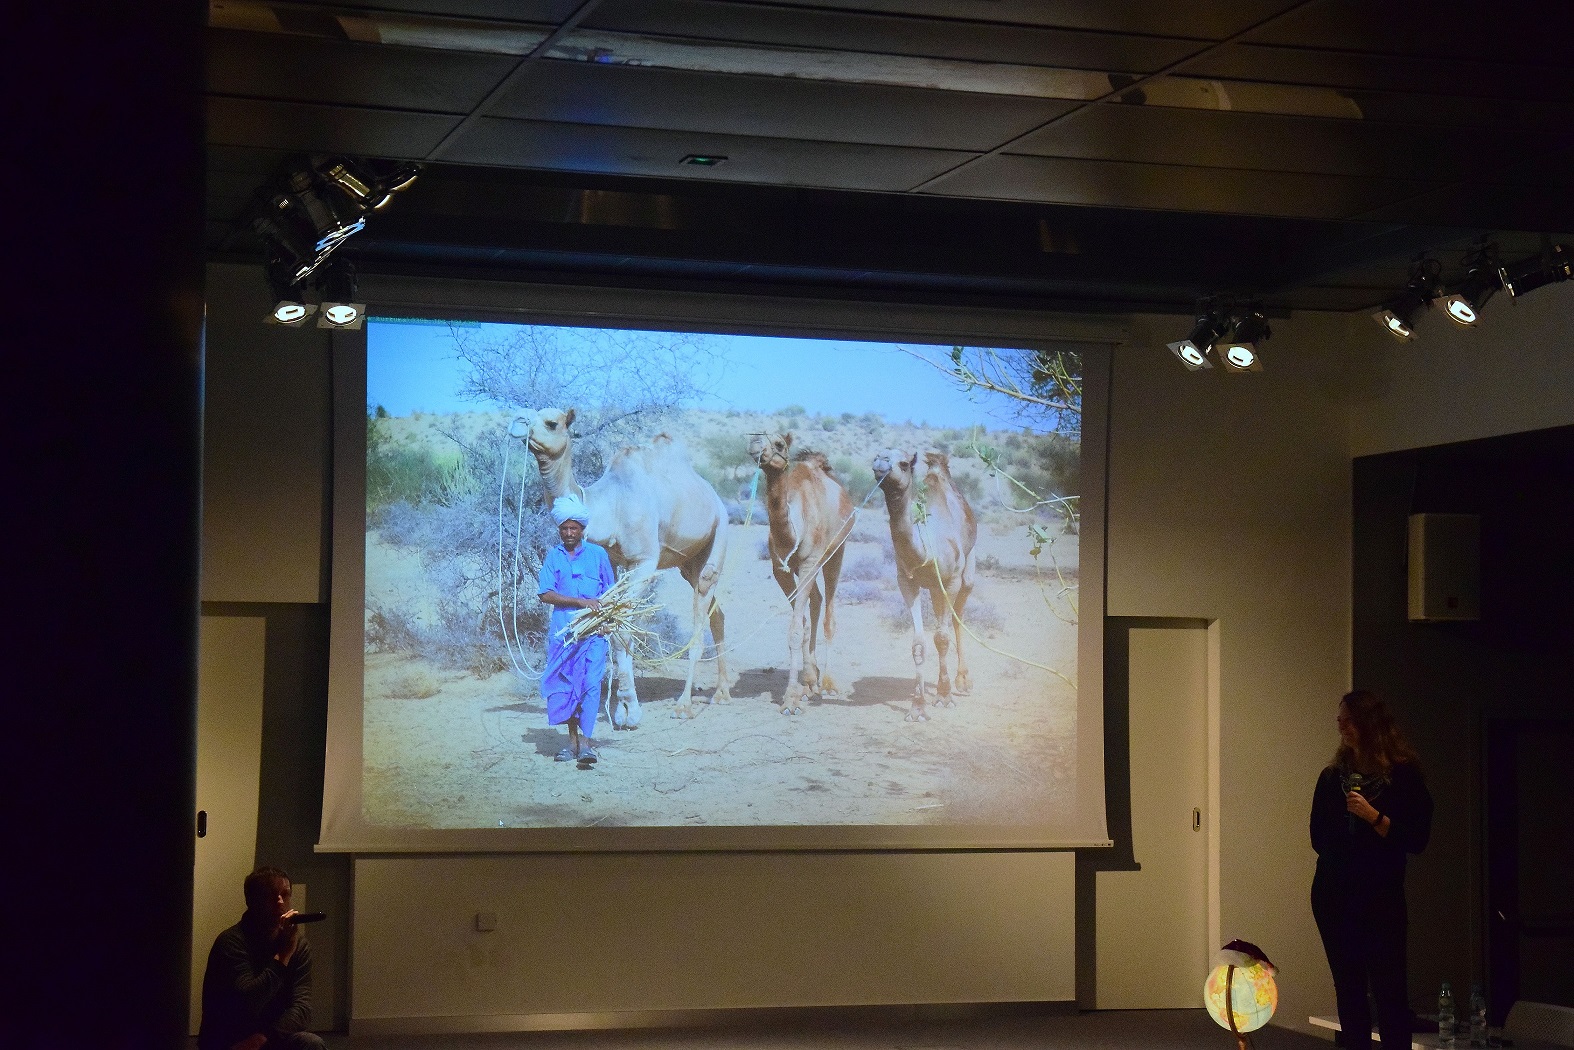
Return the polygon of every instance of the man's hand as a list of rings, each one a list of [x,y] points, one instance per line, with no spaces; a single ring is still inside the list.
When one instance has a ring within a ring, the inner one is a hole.
[[[275,959],[283,965],[288,966],[297,949],[299,942],[300,930],[298,926],[286,921],[298,913],[292,908],[281,917],[274,936]]]
[[[262,1033],[254,1033],[254,1034],[232,1045],[231,1050],[259,1050],[267,1043],[267,1037]]]

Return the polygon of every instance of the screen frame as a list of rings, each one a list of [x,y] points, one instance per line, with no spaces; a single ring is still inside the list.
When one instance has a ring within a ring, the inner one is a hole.
[[[707,333],[1035,348],[1073,348],[1084,352],[1084,409],[1080,540],[1081,564],[1079,587],[1077,785],[1096,784],[1099,796],[1097,828],[1076,827],[1076,812],[1064,823],[1033,825],[852,825],[426,829],[367,826],[362,816],[362,680],[364,671],[365,471],[339,468],[366,461],[367,336],[364,329],[332,333],[333,421],[329,694],[323,813],[318,852],[353,853],[677,852],[1058,850],[1108,847],[1103,736],[1103,629],[1106,581],[1109,390],[1114,349],[1130,340],[1116,319],[1033,311],[831,299],[649,290],[368,275],[360,287],[370,316]],[[350,837],[329,838],[329,830],[354,828]]]

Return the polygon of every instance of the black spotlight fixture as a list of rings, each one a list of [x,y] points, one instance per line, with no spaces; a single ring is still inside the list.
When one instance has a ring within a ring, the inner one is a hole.
[[[1496,245],[1485,243],[1473,248],[1466,261],[1467,275],[1457,287],[1443,295],[1444,308],[1450,319],[1463,326],[1474,326],[1485,304],[1502,284],[1501,270],[1497,263]]]
[[[267,277],[274,305],[265,319],[267,323],[300,328],[317,308],[315,304],[306,303],[303,290],[292,277],[290,264],[282,260],[273,260],[267,267]]]
[[[1412,264],[1409,280],[1405,289],[1372,315],[1373,319],[1387,331],[1401,341],[1413,340],[1415,336],[1413,325],[1416,315],[1424,308],[1428,308],[1439,293],[1438,286],[1441,274],[1441,265],[1438,260],[1423,256]]]
[[[1261,371],[1263,367],[1258,349],[1260,343],[1271,337],[1271,329],[1265,316],[1256,305],[1250,305],[1244,311],[1234,316],[1227,338],[1218,343],[1216,349],[1226,372],[1236,372]]]
[[[301,285],[312,276],[347,239],[365,228],[368,213],[387,206],[395,195],[410,186],[420,173],[414,164],[393,165],[321,156],[290,162],[259,194],[259,199],[250,216],[252,230],[263,239],[270,256],[285,273],[285,284]],[[350,295],[332,302],[347,305]]]
[[[366,308],[364,303],[354,302],[356,291],[354,266],[346,258],[336,258],[329,265],[322,282],[323,296],[318,328],[346,330],[359,329],[364,325]]]
[[[1502,286],[1513,299],[1548,284],[1568,280],[1574,277],[1574,255],[1566,245],[1546,243],[1540,254],[1517,264],[1499,269],[1498,274]]]
[[[1213,368],[1209,355],[1219,337],[1227,330],[1228,319],[1218,311],[1214,300],[1209,299],[1199,303],[1193,328],[1185,339],[1167,344],[1169,348],[1190,372]]]

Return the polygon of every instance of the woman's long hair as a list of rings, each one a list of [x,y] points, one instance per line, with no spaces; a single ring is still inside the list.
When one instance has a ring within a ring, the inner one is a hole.
[[[1346,770],[1357,770],[1387,775],[1395,764],[1405,763],[1419,770],[1419,757],[1405,738],[1383,700],[1371,690],[1354,690],[1340,700],[1356,730],[1357,748],[1351,748],[1342,743],[1333,755],[1332,766]]]

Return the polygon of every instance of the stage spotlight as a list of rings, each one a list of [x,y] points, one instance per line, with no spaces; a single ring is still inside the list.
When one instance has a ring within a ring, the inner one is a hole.
[[[317,308],[314,304],[308,304],[288,299],[280,299],[266,318],[268,323],[299,328]]]
[[[1212,309],[1211,304],[1199,305],[1194,326],[1187,338],[1166,345],[1189,371],[1195,371],[1213,368],[1208,355],[1214,344],[1224,329],[1223,319]]]
[[[299,328],[316,309],[316,305],[305,302],[303,291],[288,275],[290,264],[277,260],[268,267],[267,278],[275,305],[264,320],[268,323]]]
[[[1401,341],[1413,340],[1415,336],[1413,325],[1414,319],[1421,309],[1429,307],[1438,294],[1437,282],[1441,272],[1441,264],[1435,259],[1423,257],[1413,265],[1407,287],[1372,316],[1377,323]]]
[[[335,259],[323,281],[324,294],[318,328],[349,330],[363,328],[366,308],[364,303],[353,302],[355,295],[355,275],[353,266],[345,259]]]
[[[1495,248],[1488,246],[1474,252],[1468,263],[1468,274],[1457,287],[1443,296],[1445,311],[1450,318],[1460,325],[1471,326],[1477,322],[1482,308],[1501,285],[1500,269],[1495,262]]]
[[[1259,311],[1254,309],[1236,318],[1227,339],[1218,343],[1216,349],[1227,372],[1261,371],[1263,367],[1256,345],[1271,336],[1271,330],[1264,315]]]
[[[1574,256],[1564,244],[1551,245],[1543,253],[1510,267],[1500,267],[1498,274],[1502,287],[1514,298],[1548,284],[1568,280],[1574,276]]]

